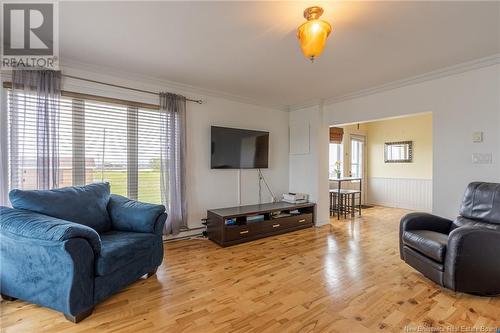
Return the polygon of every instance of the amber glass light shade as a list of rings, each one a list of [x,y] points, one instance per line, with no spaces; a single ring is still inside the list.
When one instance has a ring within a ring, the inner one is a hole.
[[[327,22],[319,19],[319,18],[323,11],[320,7],[310,7],[305,10],[304,15],[308,20],[297,29],[297,36],[300,42],[301,48],[304,55],[312,61],[322,53],[327,39],[332,30],[331,25]]]

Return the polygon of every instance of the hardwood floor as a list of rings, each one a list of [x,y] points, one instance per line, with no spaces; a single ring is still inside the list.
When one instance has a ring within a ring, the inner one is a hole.
[[[1,301],[1,332],[243,332],[408,332],[424,327],[442,327],[446,333],[452,327],[483,328],[482,332],[497,332],[493,327],[500,327],[500,298],[483,298],[450,292],[439,287],[399,260],[398,243],[399,219],[406,211],[376,207],[364,211],[363,217],[352,220],[332,220],[332,227],[313,228],[227,248],[221,248],[207,240],[189,240],[167,243],[165,247],[165,259],[156,276],[138,282],[97,306],[93,315],[78,324],[73,324],[65,320],[63,314],[20,301]]]

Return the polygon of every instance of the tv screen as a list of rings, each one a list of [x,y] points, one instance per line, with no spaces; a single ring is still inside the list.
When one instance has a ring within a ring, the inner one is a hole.
[[[263,168],[268,168],[268,160],[269,132],[211,126],[211,169],[240,169]]]

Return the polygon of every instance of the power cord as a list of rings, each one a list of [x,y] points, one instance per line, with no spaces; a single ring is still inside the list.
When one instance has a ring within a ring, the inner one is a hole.
[[[261,202],[261,181],[264,181],[264,183],[267,189],[271,195],[272,197],[273,203],[278,201],[274,193],[271,189],[266,180],[260,168],[258,168],[259,182],[259,205]]]

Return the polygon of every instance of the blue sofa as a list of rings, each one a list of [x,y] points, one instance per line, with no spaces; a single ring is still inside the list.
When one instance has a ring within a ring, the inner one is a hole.
[[[164,206],[137,202],[118,195],[111,195],[109,183],[97,183],[84,186],[67,187],[62,189],[31,191],[13,190],[8,194],[13,208],[0,207],[0,284],[2,297],[9,300],[17,298],[63,312],[68,320],[77,322],[92,314],[94,305],[145,275],[151,276],[155,273],[163,258],[162,230],[167,217]]]

